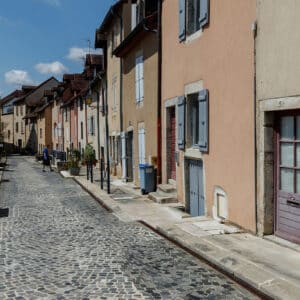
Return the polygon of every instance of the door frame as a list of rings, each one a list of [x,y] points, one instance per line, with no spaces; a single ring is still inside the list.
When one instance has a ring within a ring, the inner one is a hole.
[[[177,177],[177,171],[176,160],[175,155],[176,157],[176,149],[177,139],[176,126],[177,118],[176,111],[176,107],[175,105],[173,106],[166,107],[166,148],[166,176],[167,180],[172,179],[170,175],[169,165],[168,154],[169,147],[168,144],[168,132],[170,121],[170,110],[174,110],[175,120],[174,128],[175,132],[174,131],[175,137],[175,147],[173,155],[173,157],[175,164],[175,181]]]
[[[274,124],[274,140],[273,138],[274,144],[274,185],[274,222],[273,226],[275,235],[295,243],[300,243],[300,238],[278,230],[277,222],[279,217],[278,210],[278,202],[280,179],[280,144],[279,146],[280,138],[280,121],[281,117],[290,116],[297,117],[295,116],[300,116],[300,109],[295,109],[293,110],[289,110],[279,111],[275,113]],[[294,129],[296,128],[294,124]],[[295,156],[295,149],[294,154]],[[294,184],[295,186],[295,181]]]

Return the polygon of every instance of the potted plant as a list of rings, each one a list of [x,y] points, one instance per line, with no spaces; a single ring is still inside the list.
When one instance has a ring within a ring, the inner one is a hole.
[[[90,164],[96,165],[97,161],[96,158],[95,151],[91,144],[87,144],[85,148],[84,155],[83,159],[82,164]]]
[[[73,149],[69,151],[68,167],[70,174],[74,176],[78,176],[80,171],[79,163],[81,155],[79,150],[75,149]]]

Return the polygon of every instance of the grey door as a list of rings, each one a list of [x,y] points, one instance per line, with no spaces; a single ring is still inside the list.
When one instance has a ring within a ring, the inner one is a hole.
[[[294,242],[300,243],[300,119],[299,110],[282,116],[279,119],[279,127],[277,131],[277,158],[276,162],[277,168],[277,191],[275,232],[276,235],[290,240]]]
[[[126,175],[127,181],[133,181],[133,131],[129,131],[127,135],[126,144],[126,169],[127,173]]]
[[[205,200],[204,196],[203,179],[203,164],[202,160],[189,160],[188,162],[189,184],[188,190],[189,194],[189,206],[190,214],[193,216],[201,216],[205,215],[205,206],[204,202]]]

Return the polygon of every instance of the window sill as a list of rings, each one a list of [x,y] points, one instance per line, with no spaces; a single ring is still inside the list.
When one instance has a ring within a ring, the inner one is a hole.
[[[184,154],[184,157],[190,158],[201,159],[203,158],[203,156],[201,152],[200,153],[199,149],[193,148],[187,148]]]
[[[138,108],[142,108],[144,105],[144,101],[142,100],[137,102],[136,103],[136,107]]]
[[[184,40],[184,44],[188,44],[197,39],[201,37],[203,32],[203,29],[202,28],[200,29],[194,33],[186,37],[185,42]]]

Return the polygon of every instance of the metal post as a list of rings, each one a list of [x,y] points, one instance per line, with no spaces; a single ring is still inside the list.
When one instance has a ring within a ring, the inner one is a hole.
[[[107,193],[110,194],[110,168],[109,151],[109,136],[108,119],[108,111],[107,94],[107,80],[105,80],[105,118],[106,136],[106,148],[107,172]]]

